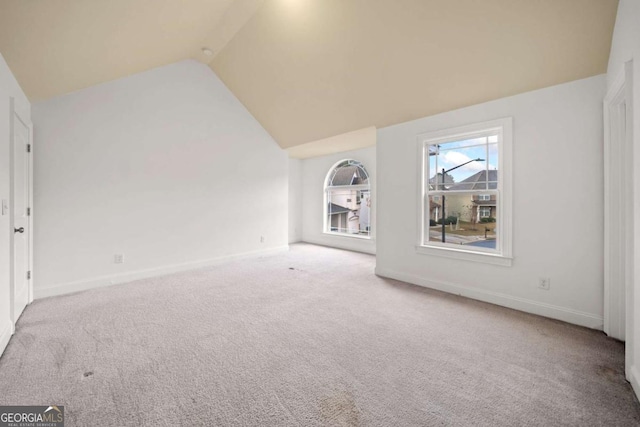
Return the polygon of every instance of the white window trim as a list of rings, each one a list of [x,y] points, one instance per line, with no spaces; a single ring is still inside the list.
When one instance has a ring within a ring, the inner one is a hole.
[[[462,260],[486,263],[503,266],[511,266],[513,258],[512,247],[512,203],[513,199],[512,180],[512,169],[513,121],[510,117],[495,120],[425,133],[417,135],[418,169],[417,197],[419,201],[417,214],[418,230],[416,252],[422,254]],[[498,219],[499,247],[497,251],[486,252],[476,249],[472,250],[457,248],[453,245],[436,242],[425,242],[425,219],[429,216],[425,184],[428,180],[425,161],[427,157],[425,151],[429,145],[462,139],[483,134],[492,134],[497,133],[501,134],[501,141],[498,145],[498,186],[497,190],[500,200],[496,207]]]
[[[329,235],[340,237],[350,238],[367,240],[371,240],[371,236],[370,235],[368,236],[356,234],[341,233],[333,231],[324,231],[324,234]]]
[[[351,239],[371,240],[373,235],[371,227],[368,236],[357,234],[342,233],[333,231],[331,231],[329,226],[327,209],[328,203],[328,193],[332,190],[345,190],[345,189],[361,191],[366,190],[371,194],[371,183],[369,180],[369,184],[365,185],[333,186],[329,186],[328,183],[331,178],[330,174],[342,163],[346,161],[356,161],[364,166],[361,162],[353,159],[342,159],[331,166],[325,180],[323,199],[323,227],[322,234],[338,237],[343,237]],[[371,176],[365,168],[365,171],[371,181]]]

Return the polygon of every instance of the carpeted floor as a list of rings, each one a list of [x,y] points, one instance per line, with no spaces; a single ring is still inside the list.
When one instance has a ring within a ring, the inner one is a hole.
[[[623,375],[624,346],[603,333],[373,276],[375,257],[300,243],[285,254],[236,262],[201,270],[35,301],[24,313],[17,326],[17,330],[0,362],[0,404],[65,405],[68,426],[209,425],[232,426],[429,426],[433,425],[476,426],[624,426],[640,424],[640,407]]]

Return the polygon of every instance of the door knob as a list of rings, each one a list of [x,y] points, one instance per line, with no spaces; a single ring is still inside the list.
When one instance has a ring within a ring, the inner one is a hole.
[[[21,228],[14,228],[14,232],[17,233],[23,233],[24,231],[24,227],[19,227]]]

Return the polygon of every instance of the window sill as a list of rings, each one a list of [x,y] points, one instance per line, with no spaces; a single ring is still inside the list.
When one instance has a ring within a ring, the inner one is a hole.
[[[330,232],[324,231],[323,234],[328,235],[340,237],[351,238],[365,240],[371,240],[371,236],[363,236],[355,234],[348,234],[344,233]]]
[[[483,263],[509,267],[513,266],[512,265],[513,258],[497,254],[480,252],[446,247],[423,246],[421,245],[416,246],[416,252],[420,254],[436,256],[453,259]]]

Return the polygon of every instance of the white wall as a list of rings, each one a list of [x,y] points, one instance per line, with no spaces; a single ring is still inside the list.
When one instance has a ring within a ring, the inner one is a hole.
[[[490,102],[378,130],[377,161],[378,166],[377,269],[378,274],[483,300],[595,328],[602,328],[603,304],[603,140],[602,101],[605,88],[605,76],[598,76]],[[416,213],[418,204],[417,134],[513,116],[514,135],[513,152],[513,236],[514,265],[506,267],[415,253],[418,236]],[[547,291],[538,288],[538,277],[551,277],[551,289]]]
[[[1,54],[0,55],[0,200],[9,200],[10,192],[10,165],[9,161],[10,149],[10,97],[15,98],[15,103],[23,109],[30,110],[30,103],[20,87]],[[10,302],[10,247],[9,243],[10,233],[9,214],[0,216],[0,355],[4,349],[9,339],[11,333]]]
[[[607,75],[608,89],[624,72],[625,62],[633,61],[633,109],[634,185],[634,269],[634,299],[632,303],[633,326],[626,333],[632,332],[633,336],[627,336],[627,345],[633,345],[633,360],[627,361],[631,369],[627,373],[636,393],[640,398],[640,172],[640,48],[640,2],[636,0],[620,0],[616,19]]]
[[[376,147],[370,147],[361,149],[301,160],[302,166],[302,240],[311,243],[374,254],[376,250],[376,208],[377,204],[376,193]],[[371,239],[364,239],[323,233],[323,220],[324,186],[327,173],[336,163],[345,159],[353,159],[359,161],[363,164],[370,176],[372,200],[371,219],[372,235]]]
[[[289,222],[289,233],[288,242],[291,243],[300,242],[302,239],[302,191],[303,187],[302,182],[302,160],[291,158],[289,161],[289,212],[288,218]]]
[[[35,198],[34,202],[36,298],[205,264],[227,257],[287,246],[288,176],[287,156],[208,67],[194,61],[183,61],[35,104],[32,109],[35,129]],[[114,264],[115,253],[124,253],[125,263]]]

